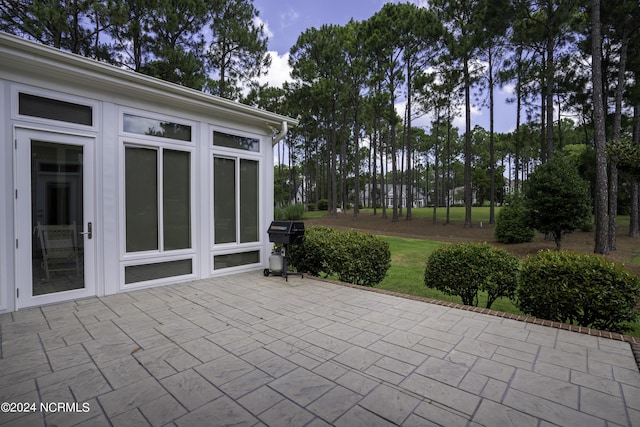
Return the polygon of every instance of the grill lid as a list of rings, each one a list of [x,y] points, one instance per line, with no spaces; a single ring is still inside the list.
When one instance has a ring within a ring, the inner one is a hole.
[[[268,232],[270,242],[286,244],[297,244],[301,243],[304,236],[304,223],[296,221],[272,221],[267,232]]]

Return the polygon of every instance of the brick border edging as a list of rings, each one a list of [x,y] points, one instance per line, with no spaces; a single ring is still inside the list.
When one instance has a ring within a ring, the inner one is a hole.
[[[629,343],[639,371],[640,371],[640,338],[613,332],[605,331],[574,325],[527,316],[493,310],[481,307],[471,306],[413,295],[371,287],[347,283],[311,275],[308,275],[316,280],[362,290],[418,301],[429,303],[442,306],[480,313],[528,323],[555,328],[603,338],[626,342]]]

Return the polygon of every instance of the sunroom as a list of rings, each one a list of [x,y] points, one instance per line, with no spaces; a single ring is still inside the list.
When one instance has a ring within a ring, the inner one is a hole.
[[[267,266],[271,245],[266,231],[273,216],[273,146],[297,120],[271,113],[0,33],[0,103],[1,155],[0,196],[5,202],[0,208],[0,312],[97,295],[106,295],[136,289],[250,270],[260,270]]]

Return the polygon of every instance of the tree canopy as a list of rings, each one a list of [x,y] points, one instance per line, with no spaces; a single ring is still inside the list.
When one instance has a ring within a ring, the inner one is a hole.
[[[596,227],[595,253],[615,251],[615,218],[620,211],[631,214],[629,235],[639,236],[640,179],[634,164],[640,140],[640,89],[638,85],[640,33],[638,26],[640,4],[632,0],[561,0],[432,0],[425,5],[415,2],[386,3],[367,20],[309,28],[302,32],[288,54],[292,78],[280,88],[259,86],[258,77],[268,69],[267,37],[252,0],[82,0],[50,1],[0,0],[0,29],[45,44],[298,118],[301,123],[277,146],[277,177],[291,192],[278,198],[284,203],[295,198],[301,188],[305,204],[327,199],[330,212],[352,207],[356,221],[359,205],[392,212],[391,221],[399,221],[406,208],[406,220],[411,220],[411,209],[420,206],[465,205],[465,226],[472,227],[471,206],[488,200],[492,207],[510,193],[523,189],[523,182],[568,146],[586,146],[578,171],[589,182]],[[493,128],[494,91],[512,91],[508,107],[517,113],[512,131],[498,135]],[[483,107],[490,109],[491,121],[488,130],[474,124],[474,110]],[[464,119],[460,130],[453,125],[456,118]]]

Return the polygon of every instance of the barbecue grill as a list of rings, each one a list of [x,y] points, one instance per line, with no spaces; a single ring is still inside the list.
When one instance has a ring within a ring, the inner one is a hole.
[[[292,221],[272,221],[268,229],[269,239],[271,243],[278,243],[282,245],[280,253],[276,252],[272,253],[269,263],[271,268],[264,270],[264,275],[269,276],[270,274],[279,275],[288,280],[288,275],[299,275],[303,277],[302,273],[287,271],[287,254],[289,245],[294,245],[301,244],[304,238],[304,223]]]

